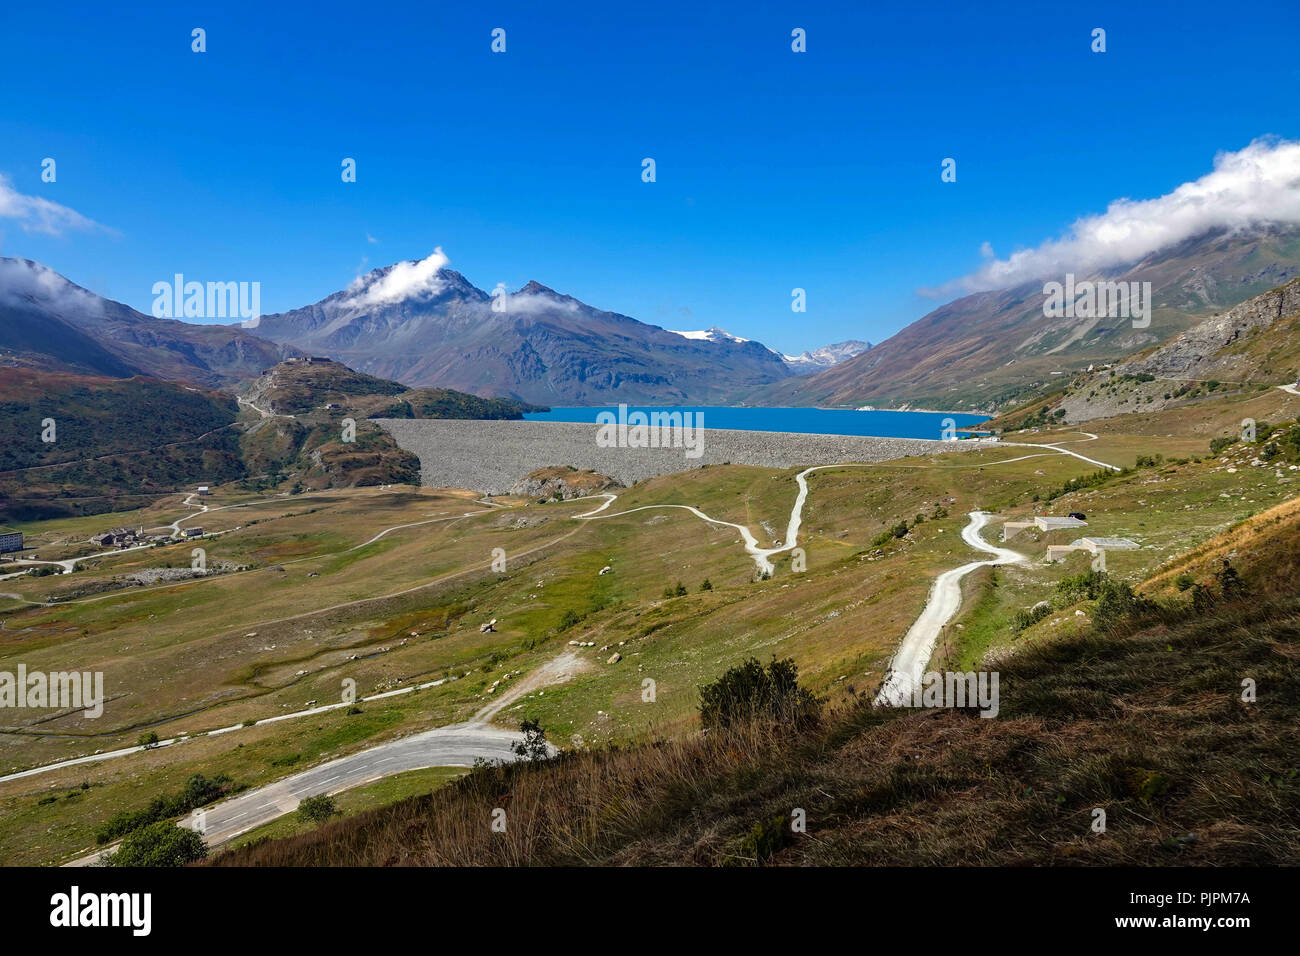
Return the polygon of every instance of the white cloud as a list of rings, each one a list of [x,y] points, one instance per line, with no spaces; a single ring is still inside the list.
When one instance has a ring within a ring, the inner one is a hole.
[[[530,314],[559,311],[575,313],[579,307],[574,301],[562,300],[543,293],[532,293],[526,294],[514,293],[507,296],[507,311],[516,314]]]
[[[1260,138],[1238,152],[1221,153],[1215,157],[1213,171],[1160,197],[1146,200],[1118,199],[1110,203],[1105,213],[1082,217],[1072,225],[1066,235],[1014,253],[1004,259],[992,259],[975,272],[937,288],[920,290],[922,295],[944,296],[1004,288],[1066,272],[1085,274],[1108,267],[1132,263],[1153,252],[1214,229],[1240,230],[1263,224],[1300,224],[1300,142]],[[981,251],[992,252],[987,242]]]
[[[27,301],[39,302],[45,307],[57,312],[70,310],[89,311],[99,315],[102,311],[102,300],[68,281],[53,270],[39,263],[18,259],[0,261],[0,303],[20,305]]]
[[[112,231],[70,208],[40,197],[24,195],[16,190],[7,176],[0,174],[0,218],[15,219],[24,231],[59,236],[68,230],[85,231]]]
[[[350,307],[365,307],[385,304],[410,298],[436,294],[444,286],[437,273],[449,264],[449,260],[443,253],[441,247],[437,247],[434,252],[423,260],[397,263],[392,266],[382,275],[375,278],[368,276],[359,277],[350,284],[344,305]]]

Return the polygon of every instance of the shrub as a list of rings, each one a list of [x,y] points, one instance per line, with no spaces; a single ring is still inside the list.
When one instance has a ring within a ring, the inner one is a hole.
[[[707,578],[700,584],[700,591],[711,591],[713,587],[709,579]]]
[[[1074,575],[1065,577],[1057,583],[1056,590],[1065,604],[1072,604],[1084,600],[1095,600],[1099,597],[1103,583],[1106,578],[1104,572],[1091,570]]]
[[[210,778],[198,773],[188,778],[183,789],[172,795],[155,797],[146,807],[137,810],[120,812],[111,817],[96,833],[96,843],[103,844],[123,835],[170,818],[178,816],[215,801],[231,791],[231,778],[223,773]]]
[[[798,726],[813,722],[820,716],[820,701],[808,690],[799,686],[797,667],[792,659],[778,660],[774,657],[765,668],[753,657],[731,668],[717,679],[701,687],[699,709],[703,726],[708,729],[719,729],[749,721],[761,720],[787,726]]]
[[[129,834],[124,838],[118,851],[105,860],[105,865],[113,867],[179,867],[199,860],[207,856],[207,849],[201,836],[195,831],[176,826],[168,821],[161,821],[144,827]]]
[[[1225,558],[1222,566],[1216,573],[1216,582],[1219,588],[1220,596],[1225,600],[1234,600],[1247,596],[1248,591],[1238,572],[1232,566],[1229,560]]]
[[[326,794],[307,797],[300,801],[296,812],[299,819],[305,822],[318,823],[323,822],[339,812],[333,797]]]
[[[1037,623],[1051,612],[1050,604],[1043,602],[1030,609],[1017,610],[1012,619],[1012,631],[1020,632]]]
[[[1154,610],[1156,606],[1153,602],[1136,594],[1128,583],[1106,578],[1102,583],[1094,614],[1095,621],[1100,628],[1105,629],[1130,618],[1136,617]]]

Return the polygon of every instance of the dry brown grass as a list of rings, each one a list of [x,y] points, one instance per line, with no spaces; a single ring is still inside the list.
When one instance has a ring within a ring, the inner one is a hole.
[[[349,818],[287,840],[269,841],[216,857],[217,865],[819,865],[1286,864],[1300,855],[1300,789],[1294,741],[1300,707],[1300,599],[1289,593],[1221,606],[1212,617],[1183,617],[1027,647],[1002,674],[1002,713],[995,720],[950,710],[880,712],[863,699],[798,736],[765,725],[620,749],[569,753],[547,763],[482,769],[435,793]],[[1258,703],[1240,701],[1242,678],[1257,681]],[[798,807],[807,812],[807,833],[791,833],[791,813]],[[1105,834],[1089,829],[1097,806],[1107,810]],[[499,808],[507,815],[505,832],[492,831],[492,813]]]

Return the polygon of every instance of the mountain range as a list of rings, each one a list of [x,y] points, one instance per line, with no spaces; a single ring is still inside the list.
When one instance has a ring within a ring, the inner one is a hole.
[[[1115,361],[1169,339],[1215,313],[1300,276],[1300,229],[1264,227],[1243,232],[1212,231],[1163,249],[1126,266],[1076,276],[1076,280],[1150,282],[1154,308],[1149,327],[1136,329],[1129,319],[1086,320],[1044,317],[1043,281],[963,296],[934,310],[875,347],[819,373],[766,386],[750,398],[755,404],[857,406],[868,403],[949,409],[991,409],[1021,401],[1092,364]]]
[[[1115,362],[1169,341],[1203,320],[1300,275],[1300,228],[1262,227],[1250,230],[1208,232],[1119,267],[1075,277],[1078,281],[1151,282],[1152,318],[1145,328],[1125,319],[1048,318],[1041,281],[966,295],[935,309],[880,344],[851,340],[790,356],[716,327],[695,331],[672,331],[587,304],[533,281],[514,291],[484,291],[434,257],[377,268],[314,305],[261,317],[255,327],[195,324],[149,316],[85,290],[39,263],[0,258],[0,365],[117,378],[141,375],[210,388],[239,388],[284,359],[309,354],[331,358],[362,372],[411,387],[435,387],[540,405],[634,403],[930,407],[992,411],[1031,400],[1093,365]]]
[[[145,314],[81,288],[42,264],[24,259],[0,258],[0,366],[124,378],[140,375],[206,387],[231,386],[251,379],[287,357],[302,354],[290,346],[277,344],[238,327],[194,324]]]
[[[811,369],[825,367],[864,343],[842,343],[792,360],[763,345],[716,328],[679,333],[594,307],[533,281],[514,292],[484,292],[451,268],[430,271],[420,262],[406,262],[374,270],[347,288],[307,307],[262,317],[256,333],[284,345],[330,356],[354,368],[413,386],[438,385],[478,394],[546,404],[681,403],[729,401],[755,387],[774,383]]]

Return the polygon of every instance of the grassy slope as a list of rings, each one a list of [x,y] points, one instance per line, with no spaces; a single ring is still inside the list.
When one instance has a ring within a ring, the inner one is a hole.
[[[1094,469],[1074,459],[1050,453],[1005,465],[1025,449],[988,450],[815,473],[804,526],[809,571],[797,576],[783,558],[772,581],[759,582],[735,535],[679,511],[649,511],[585,524],[569,520],[591,505],[575,502],[487,510],[469,495],[373,489],[262,497],[222,487],[208,500],[217,510],[191,522],[227,534],[205,541],[209,560],[252,565],[250,572],[27,609],[13,601],[1,604],[0,660],[53,670],[71,661],[104,672],[112,696],[100,721],[25,711],[0,738],[0,768],[16,768],[131,743],[142,730],[195,733],[337,698],[342,677],[354,678],[361,693],[451,674],[461,679],[442,687],[366,707],[364,719],[336,713],[239,731],[233,735],[0,785],[0,859],[48,862],[86,848],[98,820],[140,802],[144,785],[178,789],[190,772],[229,772],[240,784],[255,785],[411,730],[462,720],[492,700],[491,685],[552,660],[573,640],[591,641],[576,679],[527,696],[502,713],[503,724],[536,715],[558,743],[623,743],[691,731],[698,685],[747,656],[794,656],[809,684],[841,705],[878,681],[896,642],[920,611],[932,576],[969,558],[957,537],[966,511],[983,506],[1013,517],[1036,510],[1032,496]],[[1294,475],[1207,461],[1140,471],[1053,504],[1088,510],[1094,534],[1133,534],[1151,548],[1112,556],[1115,573],[1135,579],[1254,512],[1293,495]],[[620,492],[619,508],[667,502],[694,503],[711,514],[780,537],[794,496],[793,472],[728,466],[657,479]],[[107,584],[129,570],[189,563],[189,545],[107,557],[75,575],[5,582],[5,589],[35,601]],[[1000,615],[1043,598],[1068,567],[1035,565],[999,570]],[[1172,455],[1188,441],[1116,432],[1079,450],[1121,463],[1162,448]],[[24,527],[43,554],[78,553],[95,522],[71,518]],[[941,506],[950,514],[913,527],[906,538],[876,549],[870,543],[883,529]],[[174,498],[123,518],[131,524],[163,525],[185,511]],[[40,806],[42,796],[90,782],[80,799]],[[508,552],[508,573],[498,576],[488,568],[495,546]],[[386,527],[421,522],[366,546],[356,547]],[[690,592],[665,600],[664,587],[681,579]],[[656,702],[641,701],[645,678],[657,681]],[[1040,553],[1049,541],[1015,541],[1026,553]],[[624,661],[609,666],[607,645],[618,645]],[[498,632],[481,634],[477,624],[495,616]],[[984,607],[973,579],[968,608]],[[560,630],[568,611],[581,615],[579,624]],[[1063,432],[1036,436],[1047,441],[1082,437]],[[1001,633],[994,616],[987,646]]]
[[[1292,507],[1242,559],[1252,597],[1199,617],[1185,611],[1030,645],[1002,666],[1002,713],[992,721],[956,711],[880,712],[862,700],[840,709],[817,731],[794,737],[760,728],[655,743],[627,749],[574,752],[551,764],[479,771],[450,788],[355,817],[298,837],[246,847],[218,859],[224,865],[528,864],[1011,864],[1287,864],[1300,852],[1300,782],[1293,744],[1300,701],[1300,601],[1297,597],[1300,518]],[[497,805],[507,810],[507,833],[493,833],[488,823]],[[1249,676],[1261,690],[1255,704],[1241,701],[1241,681]],[[797,807],[807,814],[808,833],[792,834],[788,822]],[[1091,832],[1095,807],[1106,811],[1106,832]]]

